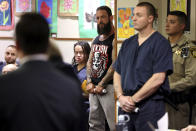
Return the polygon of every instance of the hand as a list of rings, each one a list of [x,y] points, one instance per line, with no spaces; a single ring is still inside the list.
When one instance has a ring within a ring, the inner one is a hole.
[[[95,87],[94,84],[90,83],[88,85],[87,83],[86,90],[90,93],[94,93],[92,94],[96,93],[94,91]]]
[[[124,95],[120,96],[118,100],[119,100],[120,106],[122,109],[123,110],[126,112],[133,112],[136,107],[135,108],[135,104],[132,100],[130,96],[122,96]]]
[[[103,94],[102,90],[104,89],[102,86],[98,85],[95,87],[95,93],[98,94]]]
[[[187,127],[182,129],[181,131],[196,131],[196,125],[191,125],[187,126]]]

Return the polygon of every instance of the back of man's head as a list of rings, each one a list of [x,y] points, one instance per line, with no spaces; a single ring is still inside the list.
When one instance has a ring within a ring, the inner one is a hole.
[[[147,2],[141,2],[139,3],[135,6],[142,7],[146,7],[146,8],[148,12],[147,12],[150,17],[151,15],[155,18],[152,20],[156,20],[158,16],[155,8],[151,3]]]
[[[49,43],[49,26],[45,18],[40,14],[31,12],[32,13],[27,13],[21,16],[20,20],[19,21],[16,26],[15,32],[16,42],[19,50],[20,50],[26,55],[28,55],[40,53],[46,53]]]
[[[178,17],[178,19],[179,23],[184,24],[185,24],[186,27],[187,16],[184,12],[180,11],[176,11],[178,10],[169,12],[167,16],[169,15],[173,15]]]

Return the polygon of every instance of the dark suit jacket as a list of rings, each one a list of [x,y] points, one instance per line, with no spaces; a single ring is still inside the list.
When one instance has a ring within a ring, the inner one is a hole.
[[[73,66],[65,62],[63,62],[62,58],[59,56],[54,56],[49,58],[51,59],[49,60],[55,68],[56,68],[63,73],[69,76],[74,79],[75,79],[76,82],[81,85],[81,83],[77,76],[77,74],[75,72],[73,67],[71,67]]]
[[[49,62],[41,61],[29,61],[21,66],[20,68],[13,72],[0,76],[0,131],[78,131],[85,130],[82,124],[83,114],[84,111],[82,107],[82,95],[80,85],[72,81],[72,79],[64,74],[55,69]]]

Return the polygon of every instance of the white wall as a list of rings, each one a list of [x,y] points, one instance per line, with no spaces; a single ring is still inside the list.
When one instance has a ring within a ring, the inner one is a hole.
[[[138,2],[138,0],[117,0],[117,8],[123,7],[127,7],[136,6]]]
[[[57,37],[60,38],[79,38],[79,30],[78,30],[79,28],[78,17],[76,16],[72,17],[58,17],[57,22],[58,22],[58,26],[57,31],[58,29]]]

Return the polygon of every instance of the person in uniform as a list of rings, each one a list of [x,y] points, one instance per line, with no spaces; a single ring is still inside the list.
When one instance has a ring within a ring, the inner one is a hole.
[[[195,59],[190,51],[193,46],[194,46],[188,38],[184,35],[184,31],[186,26],[186,19],[187,17],[185,13],[180,11],[171,11],[170,13],[169,11],[166,21],[166,32],[168,35],[168,39],[170,42],[172,48],[173,56],[173,65],[174,67],[173,74],[169,76],[169,81],[170,85],[171,93],[169,97],[172,102],[176,105],[177,109],[175,109],[170,105],[166,104],[166,110],[168,111],[169,117],[169,128],[172,129],[176,129],[180,130],[184,127],[188,126],[189,122],[190,110],[188,101],[189,95],[188,95],[191,88],[196,86],[196,59]]]

